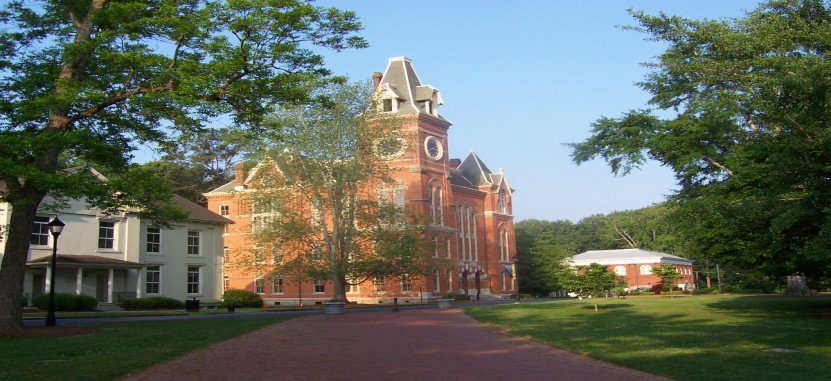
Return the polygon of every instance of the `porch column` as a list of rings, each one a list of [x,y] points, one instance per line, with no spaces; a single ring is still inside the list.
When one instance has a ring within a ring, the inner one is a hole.
[[[143,291],[142,282],[143,276],[143,272],[144,268],[139,268],[137,269],[136,282],[136,297],[138,298],[142,298]]]
[[[80,295],[82,293],[83,287],[83,269],[84,268],[80,267],[77,269],[76,276],[76,289],[75,291],[76,295]]]
[[[112,296],[114,288],[114,268],[109,268],[108,271],[107,296],[106,294],[107,303],[113,303],[113,299]]]
[[[52,277],[51,276],[52,270],[51,266],[47,266],[46,269],[45,283],[45,287],[44,289],[46,293],[49,293],[49,290],[51,290],[51,281]]]

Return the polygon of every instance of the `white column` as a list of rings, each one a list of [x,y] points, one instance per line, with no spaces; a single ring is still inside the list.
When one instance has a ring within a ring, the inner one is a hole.
[[[139,268],[138,270],[137,268],[136,283],[136,295],[137,299],[142,297],[143,289],[142,285],[143,273],[144,268]]]
[[[76,275],[76,289],[75,291],[76,295],[80,295],[82,293],[83,287],[83,268],[79,267],[77,270]]]
[[[106,296],[107,302],[108,303],[113,303],[112,294],[113,294],[114,278],[114,269],[109,267],[108,272],[107,294]]]
[[[51,277],[52,269],[51,265],[46,267],[45,285],[45,289],[44,289],[46,293],[49,293],[51,289]]]

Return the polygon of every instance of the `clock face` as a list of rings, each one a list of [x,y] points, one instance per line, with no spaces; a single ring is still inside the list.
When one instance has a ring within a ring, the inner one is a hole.
[[[439,160],[442,156],[443,150],[439,140],[437,138],[430,136],[425,141],[424,145],[425,151],[429,157],[435,160]]]
[[[388,138],[380,141],[376,143],[376,148],[377,152],[382,158],[389,159],[395,158],[403,153],[405,146],[405,141],[400,138]]]

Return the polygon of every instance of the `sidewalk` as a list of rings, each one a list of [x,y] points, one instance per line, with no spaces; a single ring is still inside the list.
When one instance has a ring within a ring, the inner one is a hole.
[[[661,377],[605,363],[524,339],[510,336],[467,317],[460,309],[436,309],[410,310],[402,309],[402,313],[352,310],[342,315],[314,315],[301,317],[267,327],[243,336],[205,348],[127,378],[132,381],[205,380],[427,380],[433,381],[452,380],[617,380],[668,380]]]

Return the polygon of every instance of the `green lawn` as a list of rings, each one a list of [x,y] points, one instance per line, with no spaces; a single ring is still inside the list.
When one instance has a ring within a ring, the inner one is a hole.
[[[512,333],[605,361],[681,380],[831,380],[831,297],[713,296],[674,297],[655,296],[620,299],[599,299],[601,312],[594,312],[592,300],[564,300],[549,302],[466,308],[466,313],[480,321],[500,327]],[[776,348],[791,350],[796,352],[764,352]]]
[[[214,343],[223,341],[271,324],[283,321],[294,317],[275,314],[268,316],[169,321],[131,322],[93,325],[98,330],[91,334],[60,337],[28,338],[10,338],[0,339],[0,380],[114,380],[131,373],[174,358]]]

